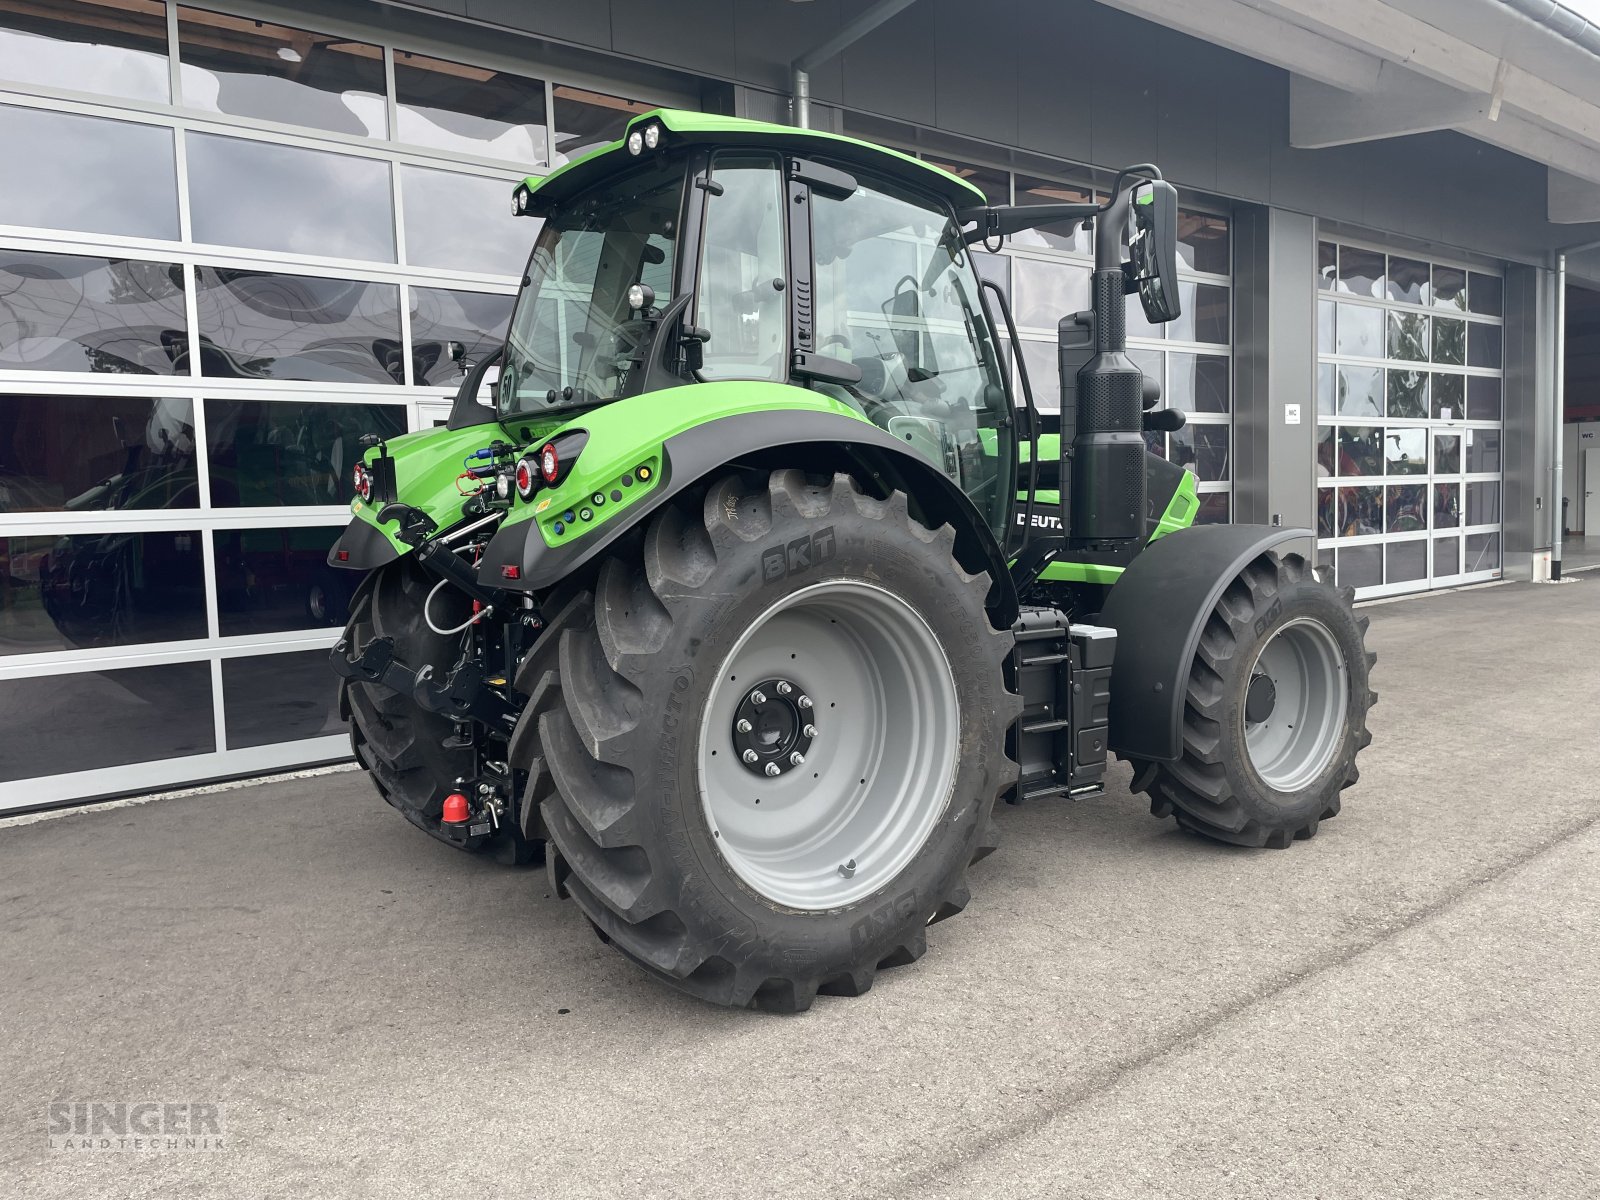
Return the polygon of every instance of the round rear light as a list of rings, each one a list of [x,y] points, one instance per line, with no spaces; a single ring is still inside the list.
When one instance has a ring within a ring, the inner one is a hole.
[[[536,489],[536,483],[533,466],[529,459],[523,458],[517,462],[515,477],[517,492],[522,500],[527,501],[532,497]]]
[[[364,500],[371,500],[371,477],[363,464],[357,463],[353,471],[353,480],[356,493]]]
[[[548,443],[541,449],[539,457],[540,471],[546,483],[552,485],[556,482],[560,466],[559,457],[553,444]]]

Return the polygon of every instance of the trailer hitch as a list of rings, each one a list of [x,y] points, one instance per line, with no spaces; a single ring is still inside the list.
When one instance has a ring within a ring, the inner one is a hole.
[[[435,681],[435,669],[429,664],[413,671],[395,658],[393,639],[380,636],[369,642],[358,657],[350,657],[348,639],[342,638],[333,646],[329,659],[333,670],[343,678],[380,686],[411,697],[422,709],[442,714],[455,721],[476,720],[492,728],[514,728],[519,710],[497,689],[505,684],[504,678],[487,679],[480,664],[470,660],[459,665],[441,681]]]

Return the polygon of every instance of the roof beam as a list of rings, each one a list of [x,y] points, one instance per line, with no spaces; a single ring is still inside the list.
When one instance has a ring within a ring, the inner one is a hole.
[[[1491,94],[1474,94],[1449,87],[1391,63],[1383,63],[1375,88],[1365,93],[1346,92],[1297,75],[1290,80],[1290,144],[1298,148],[1317,149],[1457,127],[1482,119],[1494,120],[1496,103]]]

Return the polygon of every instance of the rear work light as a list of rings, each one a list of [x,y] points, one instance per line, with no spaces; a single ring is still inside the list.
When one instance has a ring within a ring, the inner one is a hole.
[[[525,457],[518,461],[515,474],[516,489],[519,496],[524,502],[530,500],[537,490],[538,485],[534,466],[531,460]]]
[[[372,479],[363,463],[357,463],[353,470],[353,478],[354,488],[358,496],[365,501],[370,501],[372,494]]]

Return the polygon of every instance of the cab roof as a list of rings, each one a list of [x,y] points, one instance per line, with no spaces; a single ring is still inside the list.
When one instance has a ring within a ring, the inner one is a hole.
[[[665,146],[696,144],[736,147],[760,147],[817,154],[844,164],[879,169],[935,193],[959,210],[988,202],[977,186],[935,165],[888,148],[836,134],[728,116],[658,108],[632,118],[619,140],[602,145],[543,176],[529,176],[524,184],[544,204],[562,202],[637,159],[626,150],[627,133],[654,122],[663,127]]]

